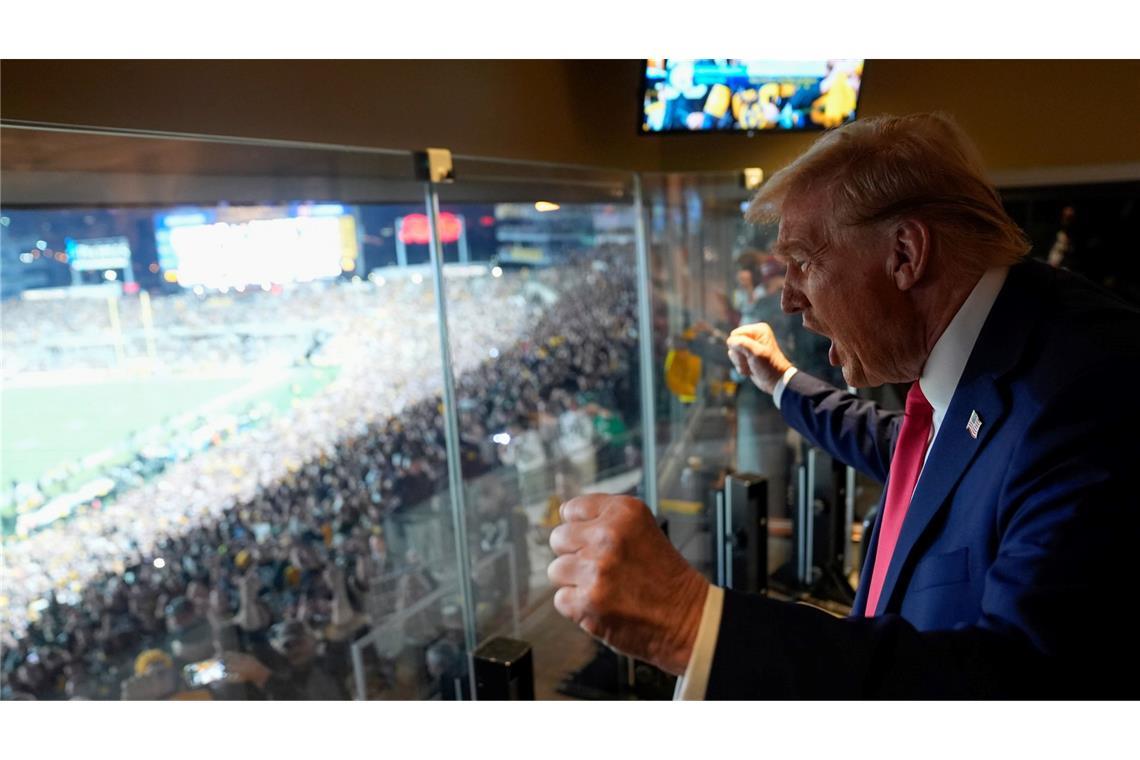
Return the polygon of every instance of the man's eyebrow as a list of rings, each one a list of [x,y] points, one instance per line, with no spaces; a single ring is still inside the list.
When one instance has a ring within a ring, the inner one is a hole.
[[[790,259],[794,253],[800,253],[807,256],[813,256],[819,253],[826,246],[822,245],[813,246],[802,240],[791,240],[775,244],[770,248],[770,253],[780,259]]]

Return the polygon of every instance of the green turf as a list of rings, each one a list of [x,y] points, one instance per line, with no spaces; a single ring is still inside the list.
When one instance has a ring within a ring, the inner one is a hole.
[[[14,479],[36,478],[53,468],[103,450],[125,446],[131,433],[148,429],[172,417],[192,410],[248,384],[245,378],[207,379],[188,377],[117,381],[39,388],[5,388],[0,391],[0,484],[7,485]],[[239,411],[257,402],[268,402],[279,411],[288,408],[294,397],[307,397],[336,377],[336,369],[298,368],[281,374],[280,380],[261,389],[252,397],[245,395],[220,408],[229,411]]]

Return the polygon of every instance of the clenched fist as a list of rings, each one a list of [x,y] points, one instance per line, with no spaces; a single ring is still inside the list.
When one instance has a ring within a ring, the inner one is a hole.
[[[728,355],[734,366],[740,374],[751,378],[756,386],[766,393],[772,394],[776,385],[783,375],[792,365],[780,348],[770,325],[761,322],[742,326],[734,329],[727,340]]]
[[[595,494],[580,496],[561,505],[560,512],[563,522],[551,534],[550,545],[557,556],[548,568],[548,576],[557,589],[554,599],[556,610],[617,651],[652,664],[671,674],[683,675],[694,646],[709,584],[673,547],[644,503],[631,497]]]

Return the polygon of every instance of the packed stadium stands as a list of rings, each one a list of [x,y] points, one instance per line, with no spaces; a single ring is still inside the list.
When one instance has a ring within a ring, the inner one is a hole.
[[[384,623],[385,614],[411,609],[443,582],[401,522],[446,492],[447,467],[441,408],[440,357],[430,280],[336,281],[208,298],[191,292],[154,298],[150,329],[136,299],[119,302],[120,334],[111,329],[103,302],[21,302],[4,312],[5,378],[24,382],[82,370],[97,378],[123,372],[122,354],[145,359],[129,370],[147,377],[235,372],[248,383],[280,377],[292,367],[335,367],[336,372],[274,412],[250,397],[237,406],[200,414],[159,446],[132,452],[129,463],[100,470],[116,486],[61,518],[4,543],[4,698],[157,698],[196,691],[181,675],[183,666],[223,654],[231,677],[206,690],[212,698],[339,698],[351,694],[350,641]],[[599,468],[632,462],[625,437],[608,435],[609,421],[636,419],[636,327],[632,251],[617,247],[593,250],[556,267],[488,276],[448,277],[448,311],[458,398],[463,475],[473,485],[490,473],[490,488],[469,512],[476,558],[504,544],[478,525],[503,523],[506,543],[525,544],[528,526],[520,508],[545,499],[558,481],[592,479]],[[450,627],[444,606],[412,650],[412,664],[366,656],[372,695],[398,695],[436,679],[451,643],[420,640]],[[36,484],[29,491],[73,488],[81,479],[78,466],[59,483]],[[525,547],[517,556],[525,586],[528,571]],[[68,347],[93,344],[103,349],[80,353]],[[299,674],[291,681],[275,676],[292,668]],[[506,601],[484,589],[483,601]]]

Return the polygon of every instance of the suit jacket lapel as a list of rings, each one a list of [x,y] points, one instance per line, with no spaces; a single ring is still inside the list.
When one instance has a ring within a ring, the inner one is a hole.
[[[999,379],[1019,361],[1037,318],[1032,280],[1043,277],[1042,265],[1027,262],[1012,268],[976,342],[925,464],[899,535],[875,613],[883,614],[896,590],[901,573],[923,533],[935,516],[947,503],[951,491],[1002,421],[1007,405],[999,388]],[[982,420],[975,439],[967,428],[974,413]]]
[[[934,442],[914,493],[899,535],[880,597],[876,614],[882,614],[894,591],[903,568],[922,534],[935,516],[948,501],[949,494],[1001,422],[1006,407],[991,378],[981,377],[964,386],[960,383]],[[976,413],[983,423],[975,440],[966,429],[972,413]]]

